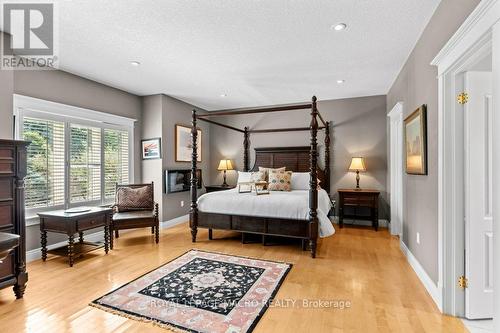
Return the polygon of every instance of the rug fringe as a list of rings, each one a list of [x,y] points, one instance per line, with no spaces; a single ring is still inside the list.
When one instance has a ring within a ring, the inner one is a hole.
[[[89,306],[99,309],[112,314],[127,318],[128,319],[132,319],[137,321],[146,323],[150,323],[155,326],[161,327],[161,328],[170,330],[177,333],[189,333],[193,331],[185,330],[167,323],[160,322],[156,320],[130,314],[114,309],[95,303],[89,303]]]
[[[238,257],[246,259],[254,260],[271,262],[273,263],[286,264],[292,266],[295,264],[289,262],[277,260],[267,259],[258,258],[236,254],[232,254],[226,253],[220,251],[208,250],[199,249],[195,248],[190,248],[192,249],[188,251],[185,253],[189,253],[191,251],[196,251],[200,252],[211,253],[229,256]]]

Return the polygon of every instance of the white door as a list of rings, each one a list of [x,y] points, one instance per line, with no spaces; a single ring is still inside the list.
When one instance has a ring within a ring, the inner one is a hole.
[[[468,280],[468,286],[465,291],[466,318],[471,319],[489,318],[493,317],[493,255],[492,180],[492,74],[488,72],[466,72],[465,77],[465,90],[470,98],[464,107],[465,143],[465,206],[465,273]]]
[[[401,236],[402,232],[403,214],[403,104],[399,101],[389,113],[388,116],[390,119],[390,199],[391,218],[390,223],[390,234]]]

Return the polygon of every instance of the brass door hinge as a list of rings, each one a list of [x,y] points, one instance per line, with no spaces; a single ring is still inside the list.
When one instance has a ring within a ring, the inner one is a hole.
[[[461,287],[459,288],[464,289],[468,287],[468,279],[464,276],[460,276],[458,280],[458,287]]]
[[[469,97],[467,93],[465,92],[460,93],[457,97],[457,100],[459,104],[463,105],[467,103],[469,99]]]

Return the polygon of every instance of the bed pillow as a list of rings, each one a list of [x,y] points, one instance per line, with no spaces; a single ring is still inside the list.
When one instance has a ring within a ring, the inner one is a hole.
[[[294,172],[292,175],[291,182],[291,186],[292,190],[309,190],[310,173],[308,172]],[[321,181],[318,177],[317,179],[317,190],[321,189],[320,185]]]
[[[291,179],[291,189],[294,190],[309,190],[309,187],[310,173],[306,172],[293,172]]]
[[[285,171],[286,169],[285,167],[275,168],[271,168],[259,167],[259,171],[264,173],[265,175],[265,179],[263,180],[269,180],[269,171],[273,170],[278,171]]]
[[[271,191],[291,191],[292,187],[291,188],[292,171],[279,171],[270,169],[269,172],[268,190]]]
[[[256,172],[244,172],[238,171],[238,179],[237,183],[255,182],[258,181],[265,181],[266,178],[265,173],[260,171]]]

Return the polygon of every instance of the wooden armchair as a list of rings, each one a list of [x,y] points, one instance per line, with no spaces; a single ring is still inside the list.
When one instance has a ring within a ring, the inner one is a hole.
[[[159,243],[159,225],[158,204],[154,200],[154,182],[146,184],[136,184],[122,185],[116,184],[116,194],[115,204],[113,207],[114,211],[111,223],[110,232],[110,248],[113,249],[113,232],[115,238],[119,238],[119,230],[136,228],[151,227],[151,233],[155,235],[155,242]]]

